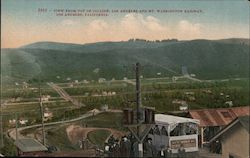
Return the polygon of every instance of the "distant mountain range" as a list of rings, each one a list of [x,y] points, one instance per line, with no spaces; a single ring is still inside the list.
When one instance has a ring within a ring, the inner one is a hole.
[[[103,42],[87,44],[79,44],[48,42],[40,42],[34,43],[15,49],[2,49],[2,63],[1,67],[2,71],[2,79],[4,83],[9,83],[25,81],[36,81],[39,74],[44,81],[62,81],[68,78],[80,80],[89,80],[101,78],[112,79],[112,78],[121,79],[124,77],[134,78],[132,66],[139,61],[143,67],[142,75],[145,77],[156,77],[158,72],[163,76],[181,75],[181,70],[183,66],[187,67],[188,72],[195,74],[197,78],[204,79],[230,78],[233,77],[249,77],[249,39],[235,39],[209,40],[203,40],[203,39],[187,41],[170,40],[160,41],[133,40],[117,42]]]
[[[65,51],[70,51],[84,53],[100,52],[101,51],[116,49],[124,49],[131,48],[129,49],[135,48],[133,49],[146,48],[155,48],[160,47],[179,42],[178,40],[165,40],[162,42],[151,41],[147,41],[142,39],[131,39],[127,41],[117,42],[102,42],[85,44],[81,45],[82,44],[63,43],[53,42],[38,42],[26,45],[21,47],[21,48],[36,49],[46,49]]]

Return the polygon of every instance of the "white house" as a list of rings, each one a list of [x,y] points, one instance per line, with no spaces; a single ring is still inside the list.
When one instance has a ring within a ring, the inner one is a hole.
[[[44,121],[46,121],[52,118],[53,117],[53,113],[48,111],[44,112]]]
[[[41,98],[42,103],[43,102],[46,102],[50,100],[48,99],[52,96],[48,95],[43,95]]]
[[[103,90],[102,95],[107,96],[108,93],[105,91],[104,92]]]
[[[23,86],[24,90],[26,88],[28,88],[28,83],[24,82],[23,81]]]
[[[171,102],[174,104],[179,104],[183,105],[187,104],[186,101],[182,100],[175,99]]]
[[[86,84],[90,82],[87,80],[83,80],[83,84],[84,82]]]
[[[29,122],[28,121],[27,119],[20,119],[19,122],[21,125],[24,125]]]
[[[100,83],[102,83],[106,81],[106,79],[104,78],[99,78],[98,81]]]
[[[105,104],[101,106],[101,111],[107,111],[108,110],[108,106],[109,105]]]
[[[16,121],[15,119],[11,119],[10,121],[9,119],[9,124],[13,125],[14,123],[15,125]]]
[[[184,105],[180,105],[179,107],[179,110],[184,111],[188,110],[188,104]]]
[[[227,106],[231,107],[233,106],[233,101],[227,101],[226,100],[225,105],[229,105]]]
[[[49,111],[45,111],[47,112],[44,112],[44,117],[47,118],[51,118],[53,115],[53,113]]]
[[[194,95],[194,92],[185,92],[186,95]]]
[[[178,78],[174,76],[172,78],[172,82],[176,82]]]

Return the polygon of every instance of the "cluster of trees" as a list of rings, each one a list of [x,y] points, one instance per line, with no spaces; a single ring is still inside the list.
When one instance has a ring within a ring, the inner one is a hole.
[[[2,96],[2,98],[16,98],[20,97],[21,98],[38,98],[39,96],[39,90],[37,89],[31,90],[33,89],[22,89],[18,88],[16,89],[3,91]],[[42,95],[49,95],[53,97],[57,97],[60,95],[52,89],[42,89],[41,91]]]
[[[127,88],[121,85],[119,86],[109,86],[93,87],[88,87],[80,88],[82,87],[68,88],[63,89],[70,95],[85,95],[86,93],[93,94],[102,94],[102,92],[125,92],[129,90],[134,90],[134,88],[133,87],[129,87]]]
[[[191,95],[187,95],[184,90],[164,91],[155,91],[148,93],[142,93],[142,101],[143,105],[148,106],[152,106],[156,107],[156,110],[163,112],[174,110],[178,110],[178,105],[171,102],[176,99],[185,101],[192,107],[193,104],[196,109],[197,107],[204,108],[208,108],[229,107],[224,103],[231,100],[234,106],[248,105],[249,97],[247,94],[247,91],[243,91],[239,88],[221,87],[220,86],[216,88],[205,88],[200,89],[200,88],[188,90],[188,88],[186,91],[191,91],[195,94]],[[132,102],[127,101],[135,101],[135,93],[129,93],[131,94],[126,94],[109,97],[88,97],[80,98],[80,101],[90,106],[95,106],[100,107],[101,105],[108,104],[110,108],[119,109],[128,106],[126,105],[132,106]],[[190,100],[190,97],[195,98]]]
[[[178,42],[178,39],[170,39],[156,40],[154,41],[142,39],[135,38],[137,39],[130,39],[127,41],[131,41],[135,42],[133,41],[147,42]]]
[[[179,83],[163,84],[154,83],[152,84],[152,88],[153,88],[157,90],[161,90],[162,89],[166,90],[181,89],[202,89],[207,88],[224,87],[228,87],[228,84],[224,82],[187,82],[183,83]]]

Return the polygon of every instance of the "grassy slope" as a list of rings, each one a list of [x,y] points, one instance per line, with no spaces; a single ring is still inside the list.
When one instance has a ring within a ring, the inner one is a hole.
[[[107,138],[110,134],[110,131],[106,130],[95,130],[88,133],[88,138],[92,143],[97,145],[99,147],[103,147],[104,145],[104,143]]]
[[[121,127],[122,118],[122,114],[120,113],[110,113],[106,112],[108,113],[102,113],[97,115],[97,116],[86,118],[84,121],[87,125],[92,127],[109,128],[115,128],[120,129]]]
[[[61,151],[67,151],[79,149],[79,145],[77,144],[73,145],[69,140],[66,132],[66,127],[60,127],[62,128],[57,128],[51,129],[47,132],[47,136],[48,144],[51,145],[58,147]]]
[[[203,40],[194,40],[196,41],[179,42],[171,44],[163,44],[158,47],[149,46],[148,48],[144,47],[131,47],[116,44],[116,47],[112,47],[112,43],[106,44],[92,44],[93,50],[95,45],[97,51],[87,51],[90,49],[82,49],[82,52],[64,51],[47,49],[30,49],[24,48],[16,50],[4,50],[2,57],[7,59],[3,66],[7,70],[3,73],[4,79],[12,78],[14,80],[30,80],[38,77],[38,73],[41,71],[41,78],[47,81],[64,81],[68,77],[79,80],[88,79],[97,79],[101,77],[104,77],[108,79],[117,78],[121,79],[125,76],[133,77],[132,65],[136,62],[140,62],[144,66],[142,71],[144,77],[156,77],[156,72],[162,72],[162,76],[180,75],[182,66],[187,66],[189,73],[195,73],[198,78],[218,78],[241,77],[248,77],[249,73],[249,49],[248,45],[237,43],[227,43]],[[99,73],[92,72],[97,68],[100,69]],[[56,76],[61,76],[61,79],[56,79]],[[128,71],[123,66],[128,66]],[[137,43],[137,45],[143,45],[143,43]]]
[[[41,70],[39,65],[36,63],[36,59],[35,56],[30,53],[17,49],[8,49],[10,50],[4,49],[1,54],[1,74],[3,77],[3,82],[12,82],[16,81],[19,82],[24,81],[28,79],[32,78],[38,74],[39,74]]]

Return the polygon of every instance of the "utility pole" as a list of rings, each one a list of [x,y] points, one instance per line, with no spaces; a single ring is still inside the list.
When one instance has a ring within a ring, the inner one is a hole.
[[[124,109],[124,119],[125,121],[124,126],[128,128],[133,136],[135,137],[137,141],[136,142],[133,147],[135,151],[134,153],[136,157],[143,157],[143,143],[150,130],[153,126],[155,122],[154,121],[154,108],[144,107],[142,107],[141,93],[140,76],[140,69],[141,67],[139,63],[135,63],[136,80],[136,84],[135,88],[136,92],[136,107],[135,109],[127,108]]]
[[[129,87],[128,83],[124,83],[124,87],[126,87],[125,98],[126,96],[125,101],[125,106],[128,107],[129,107],[129,103],[134,102],[136,101],[133,101],[129,100]],[[129,75],[128,71],[129,73],[129,66],[123,66],[124,70],[125,70],[126,78],[129,79],[128,75],[129,77]]]
[[[16,142],[18,139],[18,120],[19,122],[18,118],[18,114],[16,113],[15,112],[15,116],[16,122],[15,120],[16,126],[15,125],[16,135]]]
[[[4,143],[3,138],[4,140],[3,135],[3,122],[2,109],[2,104],[1,102],[0,109],[0,117],[1,121],[0,119],[1,123],[0,121],[1,127],[1,132],[0,130],[1,134],[1,142],[0,147],[1,149],[4,145]]]
[[[0,105],[0,119],[1,123],[0,121],[1,127],[0,126],[1,130],[0,128],[1,132],[0,130],[1,133],[1,137],[0,140],[1,138],[0,149],[3,147],[4,147],[4,139],[3,141],[4,138],[3,131],[4,133],[3,128],[3,112],[2,105],[3,107],[2,102],[2,78],[1,76],[0,83],[0,88],[1,86],[0,93],[0,102],[1,100]]]
[[[140,117],[141,101],[141,94],[140,79],[140,64],[138,63],[136,63],[136,70],[135,68],[136,74],[136,105],[137,121],[137,135],[140,139],[140,127],[139,125],[140,121]],[[140,142],[138,143],[139,157],[143,157],[143,145],[142,143],[144,142]]]
[[[139,123],[140,114],[140,110],[139,112],[141,105],[141,96],[140,81],[140,69],[139,71],[140,67],[140,64],[138,63],[136,63],[136,71],[135,69],[136,73],[136,101],[137,117],[137,123]]]
[[[40,106],[41,117],[42,123],[42,131],[43,143],[44,147],[46,144],[45,137],[44,122],[44,115],[42,101],[41,91],[41,87],[40,74],[39,76],[39,92],[40,100],[39,98]]]

